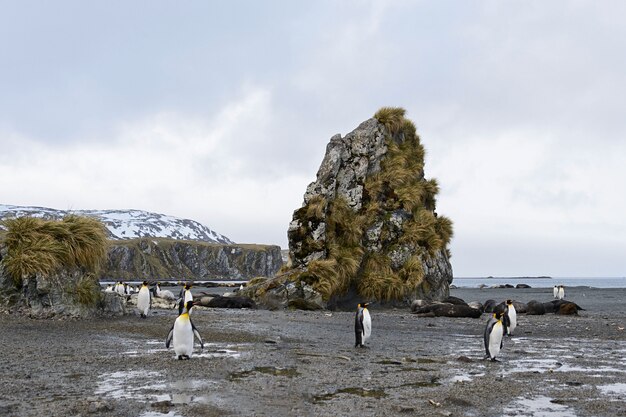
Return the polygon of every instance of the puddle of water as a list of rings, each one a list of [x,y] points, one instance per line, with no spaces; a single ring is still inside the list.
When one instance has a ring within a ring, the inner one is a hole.
[[[434,379],[430,381],[422,381],[410,383],[406,383],[399,386],[401,387],[408,387],[419,388],[434,387],[439,386],[442,384],[438,382],[437,383]]]
[[[285,376],[290,378],[296,376],[300,375],[295,368],[289,368],[267,367],[256,367],[251,370],[242,371],[238,372],[234,372],[230,374],[230,380],[236,380],[251,376],[257,373],[259,373],[276,376]]]
[[[242,355],[239,351],[228,349],[220,349],[218,350],[207,351],[205,350],[199,353],[194,354],[194,357],[207,358],[238,358]]]
[[[147,381],[156,382],[159,387],[164,382],[161,380],[154,380],[161,377],[161,373],[154,371],[118,371],[120,372],[106,373],[100,375],[95,392],[96,395],[104,395],[116,398],[138,398],[137,393],[149,387],[143,384]]]
[[[383,360],[376,362],[377,364],[388,365],[400,365],[404,364],[400,361],[394,360]]]
[[[168,384],[163,380],[161,372],[151,371],[120,371],[100,375],[95,392],[96,395],[102,395],[118,399],[131,399],[143,402],[161,402],[166,401],[174,404],[207,403],[207,397],[203,395],[194,395],[193,391],[202,391],[215,385],[216,381],[204,380],[181,380]],[[162,414],[158,413],[145,416],[168,416],[171,414]]]
[[[503,410],[505,415],[514,415],[524,417],[575,417],[576,415],[573,411],[566,406],[559,404],[552,403],[551,398],[544,396],[539,396],[529,399],[517,398],[514,403]]]
[[[597,387],[602,393],[606,395],[613,394],[623,395],[626,394],[626,383],[613,383],[615,384],[602,385]]]
[[[242,355],[240,351],[243,345],[230,344],[222,345],[215,343],[206,343],[204,351],[199,351],[196,349],[193,357],[208,358],[238,358]],[[122,355],[131,357],[135,357],[164,352],[172,352],[172,349],[168,349],[164,347],[164,341],[148,340],[145,345],[152,346],[162,346],[157,348],[151,347],[144,350],[130,350],[122,352]]]
[[[603,366],[591,365],[588,367],[578,365],[578,366],[571,365],[566,363],[562,364],[556,359],[524,359],[511,361],[513,367],[503,371],[503,375],[509,375],[514,373],[531,372],[535,372],[542,373],[551,371],[554,372],[580,372],[585,373],[589,372],[600,373],[626,373],[626,370],[608,366]]]
[[[343,388],[331,393],[323,394],[314,396],[314,401],[318,402],[321,401],[325,401],[333,399],[336,395],[345,394],[357,395],[362,397],[373,398],[377,399],[386,397],[387,395],[384,390],[378,389],[371,389],[371,390],[359,387],[351,387],[347,388]]]
[[[169,413],[161,413],[153,411],[147,411],[139,415],[139,417],[182,417],[181,415],[177,414],[173,411],[167,412]]]
[[[472,373],[460,372],[462,373],[458,373],[449,379],[449,381],[454,383],[459,382],[468,382],[472,381],[475,377],[480,377],[485,375],[485,373]]]

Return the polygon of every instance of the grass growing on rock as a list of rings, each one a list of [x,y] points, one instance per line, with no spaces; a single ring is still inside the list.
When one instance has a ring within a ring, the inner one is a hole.
[[[413,122],[405,117],[405,109],[394,107],[382,107],[373,117],[384,126],[386,153],[381,160],[379,171],[371,173],[364,179],[362,206],[359,210],[349,206],[345,196],[337,193],[333,196],[315,196],[293,214],[298,226],[291,229],[289,235],[290,242],[298,242],[297,249],[293,251],[294,274],[299,274],[299,279],[312,285],[327,299],[336,294],[344,293],[354,287],[362,298],[388,301],[400,300],[419,291],[426,292],[431,288],[425,278],[423,263],[427,257],[434,256],[440,251],[449,256],[448,246],[453,234],[452,220],[436,214],[436,196],[440,190],[436,179],[424,179],[424,164],[425,152]],[[382,247],[367,246],[371,239],[382,243]],[[391,261],[392,252],[397,256],[401,256],[400,260]]]
[[[39,274],[45,277],[53,274],[62,268],[68,270],[78,269],[86,273],[96,271],[106,256],[107,242],[105,227],[97,220],[92,218],[70,215],[59,221],[28,217],[11,218],[4,221],[4,225],[7,229],[3,241],[7,248],[7,255],[2,261],[17,288],[21,287],[24,278]]]

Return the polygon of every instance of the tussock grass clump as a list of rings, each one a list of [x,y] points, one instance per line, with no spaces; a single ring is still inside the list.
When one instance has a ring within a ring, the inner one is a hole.
[[[65,248],[52,238],[44,235],[39,239],[25,240],[17,246],[10,246],[7,256],[3,259],[3,263],[6,270],[12,278],[15,287],[20,288],[22,285],[23,277],[38,274],[46,275],[51,273],[59,268],[61,264],[61,260],[65,255],[64,250]]]
[[[405,120],[404,115],[405,117],[406,110],[402,108],[398,107],[383,107],[377,111],[374,116],[379,122],[385,126],[390,134],[394,135],[399,132],[402,128]]]
[[[330,242],[336,242],[349,247],[360,246],[364,228],[364,221],[363,217],[358,215],[354,210],[349,207],[345,197],[339,196],[331,203],[326,221],[327,227],[326,233]]]
[[[424,271],[422,262],[422,258],[418,254],[414,254],[407,260],[400,270],[399,273],[400,278],[404,281],[404,289],[407,294],[412,292],[420,285],[421,285],[424,279]]]
[[[97,280],[94,275],[90,274],[89,275],[81,277],[76,283],[74,290],[75,299],[81,304],[87,306],[95,306],[101,299],[102,295],[100,287]],[[69,288],[66,291],[71,293],[73,289]]]
[[[363,273],[357,289],[360,295],[369,299],[375,299],[384,301],[388,301],[396,299],[401,299],[404,293],[404,289],[400,277],[395,273],[391,267],[389,257],[382,253],[368,253],[365,262]]]
[[[4,239],[4,243],[7,248],[7,255],[3,260],[5,267],[17,288],[21,287],[23,278],[37,274],[45,276],[53,274],[62,268],[71,269],[79,269],[85,273],[96,271],[106,256],[107,241],[105,227],[97,220],[92,218],[69,215],[59,221],[28,217],[13,218],[5,220],[4,224],[7,229]]]
[[[267,277],[254,277],[247,282],[246,286],[252,286],[265,282],[270,278]]]
[[[328,298],[333,294],[342,290],[343,284],[336,269],[337,264],[336,260],[329,258],[330,259],[316,260],[309,263],[308,268],[308,272],[301,278],[306,282],[312,285],[315,289],[321,293],[324,298]]]
[[[310,219],[321,220],[324,218],[324,214],[327,206],[327,200],[322,196],[317,195],[313,197],[306,206],[306,217]]]

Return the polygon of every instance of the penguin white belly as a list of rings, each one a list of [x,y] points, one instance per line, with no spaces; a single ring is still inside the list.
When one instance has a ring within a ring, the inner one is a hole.
[[[139,290],[137,302],[137,306],[138,310],[144,315],[147,315],[150,307],[150,293],[148,288],[144,286]]]
[[[175,321],[173,337],[173,345],[176,356],[186,355],[190,358],[193,352],[194,335],[191,323],[188,316],[179,316]]]
[[[563,299],[564,297],[564,289],[562,288],[561,287],[558,291],[558,299]]]
[[[193,296],[190,289],[185,291],[184,301],[185,305],[188,301],[193,301]]]
[[[508,317],[509,315],[509,324],[508,331],[509,335],[512,335],[517,325],[517,321],[516,312],[515,308],[511,305],[509,308]]]
[[[363,343],[370,338],[371,334],[371,317],[368,310],[364,308],[363,313]]]
[[[553,296],[554,298],[558,298],[558,293],[559,291],[557,287],[554,287],[553,290]]]
[[[496,358],[500,351],[503,334],[503,327],[501,322],[497,322],[493,327],[491,332],[489,336],[489,352],[491,358]]]

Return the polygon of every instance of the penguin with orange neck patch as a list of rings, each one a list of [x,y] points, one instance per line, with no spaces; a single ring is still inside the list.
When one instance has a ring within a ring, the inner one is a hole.
[[[371,317],[367,308],[370,303],[361,303],[357,305],[357,310],[355,318],[355,336],[356,338],[355,347],[365,347],[365,343],[371,335]]]
[[[173,343],[176,358],[180,360],[186,359],[190,359],[193,353],[194,343],[194,336],[197,338],[200,344],[201,350],[203,349],[203,341],[199,333],[191,320],[189,313],[193,305],[193,301],[187,301],[185,304],[182,300],[181,302],[184,306],[181,313],[175,321],[166,338],[166,349]]]
[[[506,331],[502,319],[503,313],[499,311],[500,312],[495,312],[488,322],[484,332],[484,341],[486,353],[485,359],[489,358],[492,361],[497,361],[496,357],[499,353],[503,345],[502,340]]]
[[[137,307],[140,312],[141,318],[146,318],[149,310],[151,306],[151,294],[148,285],[148,281],[143,281],[142,286],[138,293],[137,300]]]

